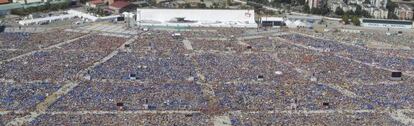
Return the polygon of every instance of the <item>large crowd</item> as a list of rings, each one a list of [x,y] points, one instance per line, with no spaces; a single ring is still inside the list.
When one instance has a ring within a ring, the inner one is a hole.
[[[172,31],[158,31],[154,30],[140,34],[135,41],[123,47],[115,56],[91,69],[87,70],[88,79],[75,78],[77,74],[103,58],[121,46],[128,39],[98,35],[88,35],[59,47],[36,52],[0,65],[0,79],[17,81],[0,85],[0,110],[31,110],[38,103],[62,86],[60,82],[71,80],[80,81],[80,84],[67,94],[60,98],[48,108],[47,113],[67,111],[71,112],[90,111],[137,111],[144,110],[157,111],[170,110],[183,111],[187,110],[202,112],[197,114],[102,114],[84,114],[78,115],[62,114],[44,114],[32,121],[30,125],[127,125],[131,124],[146,125],[211,125],[211,117],[218,116],[207,112],[212,108],[222,111],[221,114],[229,114],[232,125],[276,125],[280,124],[293,125],[332,125],[348,122],[355,124],[380,124],[375,121],[393,124],[397,124],[381,113],[351,115],[338,114],[306,115],[270,114],[266,111],[327,110],[373,110],[379,108],[389,108],[394,109],[411,108],[414,101],[411,85],[414,81],[410,76],[403,75],[403,80],[391,85],[389,68],[405,72],[414,70],[414,65],[412,59],[382,52],[361,46],[346,44],[333,40],[320,39],[297,34],[282,35],[280,38],[267,36],[255,38],[236,39],[246,35],[246,29],[224,28],[211,31],[183,31],[181,37],[174,37]],[[43,48],[34,48],[21,42],[36,43],[35,36],[25,33],[15,33],[9,37],[0,39],[3,43],[8,40],[15,44],[0,47],[4,49],[38,50]],[[329,85],[335,85],[353,92],[360,97],[350,97]],[[50,38],[43,38],[45,48],[56,43]],[[62,41],[82,35],[75,33],[61,37]],[[183,40],[188,40],[194,50],[186,47]],[[41,83],[23,83],[36,80],[45,81]],[[233,111],[241,111],[243,115],[233,115]],[[380,69],[366,64],[372,64],[387,69]],[[213,40],[207,37],[226,38]],[[259,111],[253,114],[243,112]],[[206,90],[211,90],[212,94],[207,94]],[[207,88],[201,82],[212,87]],[[5,36],[12,33],[1,33]],[[2,56],[8,54],[1,52]]]
[[[49,95],[56,91],[61,87],[59,86],[61,85],[44,82],[41,83],[39,82],[35,83],[24,83],[20,84],[12,83],[0,83],[0,110],[9,110],[24,111],[33,110],[37,103],[41,102],[42,101]]]
[[[83,38],[79,39],[67,45],[62,45],[61,47],[48,50],[44,50],[35,52],[31,55],[8,62],[1,65],[0,74],[1,79],[11,79],[17,81],[26,81],[41,80],[56,81],[58,82],[72,79],[79,71],[85,69],[93,63],[99,60],[110,53],[116,48],[126,41],[125,39],[120,39],[120,38],[93,35]]]
[[[67,95],[63,97],[52,106],[50,107],[50,111],[75,111],[98,110],[109,111],[116,110],[120,107],[116,103],[122,103],[123,110],[199,110],[205,106],[206,106],[206,100],[202,96],[200,86],[193,83],[194,82],[172,83],[166,83],[148,82],[144,83],[134,82],[105,83],[97,82],[92,82],[88,83],[83,83]]]
[[[209,117],[205,115],[198,113],[192,114],[120,114],[105,114],[101,115],[97,114],[97,115],[93,114],[79,115],[69,115],[59,114],[55,115],[47,114],[41,116],[36,120],[32,121],[30,125],[79,125],[133,125],[152,126],[156,125],[171,126],[202,126],[213,125],[209,121]]]
[[[234,125],[239,126],[243,125],[244,126],[267,125],[267,126],[274,125],[290,126],[305,125],[319,126],[322,125],[405,125],[401,123],[388,117],[388,115],[384,113],[354,113],[356,114],[347,113],[343,114],[339,113],[317,114],[297,114],[277,113],[273,114],[262,112],[264,113],[252,113],[240,115],[234,114],[230,114],[231,118],[231,123]]]
[[[27,33],[23,32],[9,33],[0,33],[0,48],[1,52],[0,56],[0,60],[4,60],[28,52],[42,49],[50,46],[56,44],[84,35],[85,34],[73,32],[67,32],[60,30],[54,30],[56,31],[52,31],[45,33]]]

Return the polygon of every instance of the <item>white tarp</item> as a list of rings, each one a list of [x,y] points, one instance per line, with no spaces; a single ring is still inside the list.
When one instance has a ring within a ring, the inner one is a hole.
[[[210,27],[208,26],[215,27],[257,27],[254,17],[255,17],[254,10],[223,10],[213,9],[215,10],[209,9],[137,9],[137,20],[139,25],[140,21],[142,25],[163,26],[192,26],[199,27],[197,26],[206,27]],[[187,21],[185,22],[175,22],[177,18],[181,18]]]

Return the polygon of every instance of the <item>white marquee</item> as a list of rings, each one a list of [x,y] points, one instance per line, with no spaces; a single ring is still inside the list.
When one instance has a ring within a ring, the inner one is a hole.
[[[255,21],[255,17],[254,10],[221,10],[213,9],[215,10],[209,9],[137,9],[137,17],[138,25],[163,26],[180,26],[203,27],[258,27]],[[176,20],[181,19],[181,22]]]

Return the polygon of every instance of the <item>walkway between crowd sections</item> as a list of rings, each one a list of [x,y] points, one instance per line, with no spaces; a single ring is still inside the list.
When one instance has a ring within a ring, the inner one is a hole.
[[[397,111],[388,112],[388,113],[391,117],[392,118],[395,120],[396,120],[406,125],[414,125],[414,119],[411,118],[405,115],[404,112],[413,112],[413,110],[395,110]]]
[[[55,48],[57,48],[63,45],[71,43],[78,40],[82,38],[84,38],[93,34],[86,34],[84,35],[83,35],[79,37],[63,42],[53,45],[50,46],[42,49],[36,50],[22,54],[15,57],[14,57],[0,61],[0,65],[4,63],[5,62],[9,62],[23,57],[28,56],[40,51],[49,50]]]
[[[214,93],[212,85],[207,83],[207,82],[204,75],[202,74],[201,69],[199,64],[193,56],[192,59],[192,63],[194,64],[196,73],[198,78],[199,78],[197,82],[195,83],[198,84],[201,86],[203,94],[203,96],[209,99],[209,100],[213,100],[215,96],[215,93]]]
[[[46,98],[45,100],[36,105],[36,109],[28,115],[23,117],[17,118],[16,118],[7,124],[7,126],[22,125],[24,125],[34,120],[39,116],[45,113],[47,108],[49,107],[61,97],[65,95],[71,91],[76,87],[78,86],[80,82],[77,82],[69,81],[58,90],[51,95],[47,97]],[[123,49],[126,44],[129,44],[135,41],[139,36],[135,36],[123,44],[108,55],[104,57],[104,58],[96,62],[88,68],[81,71],[76,74],[77,78],[82,78],[84,73],[100,64],[101,64],[107,61],[114,56],[122,49]],[[49,48],[57,47],[63,44],[58,44],[54,46]]]
[[[181,42],[183,42],[184,46],[187,50],[193,50],[193,48],[190,41],[187,39],[185,39]]]

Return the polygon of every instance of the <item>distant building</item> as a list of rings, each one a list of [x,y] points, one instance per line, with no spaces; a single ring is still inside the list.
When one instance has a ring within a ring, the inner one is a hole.
[[[371,0],[371,5],[372,3],[375,7],[380,8],[386,8],[387,2],[389,0]]]
[[[22,8],[24,7],[20,4],[16,3],[11,3],[7,4],[0,4],[0,16],[5,15],[6,15],[10,14],[10,10],[15,9]]]
[[[395,16],[396,14],[400,20],[409,20],[413,19],[413,8],[405,4],[400,4],[398,8],[395,8],[394,12]]]
[[[322,0],[306,0],[306,2],[307,2],[309,7],[311,8],[309,9],[315,8],[319,8],[321,4]]]
[[[112,4],[110,4],[109,9],[110,9],[115,13],[121,13],[127,10],[131,7],[132,4],[126,1],[116,1]]]
[[[388,10],[384,8],[380,8],[380,9],[377,8],[375,9],[374,10],[370,12],[373,17],[377,19],[387,19],[388,17]]]
[[[413,28],[413,22],[411,21],[396,20],[382,19],[374,19],[360,18],[361,26],[366,27],[372,27],[389,28],[399,28],[408,29]]]
[[[97,7],[105,5],[104,1],[100,0],[93,0],[88,2],[87,1],[86,6],[88,6],[92,8],[97,8]]]
[[[8,0],[0,0],[0,4],[6,4],[11,2]]]

